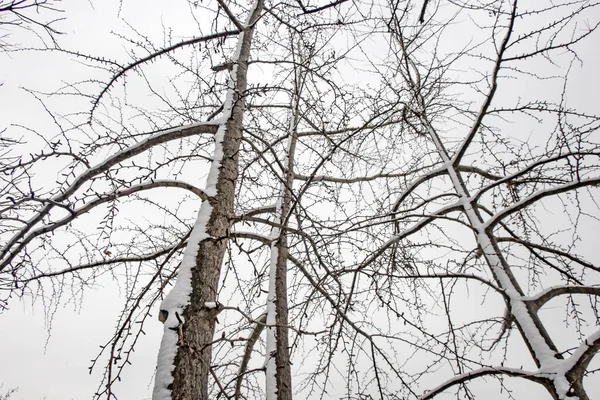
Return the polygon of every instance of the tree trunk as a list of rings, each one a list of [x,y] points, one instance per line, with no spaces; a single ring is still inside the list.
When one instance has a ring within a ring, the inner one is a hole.
[[[217,314],[220,310],[217,304],[217,294],[221,268],[228,241],[229,230],[233,216],[235,188],[238,172],[238,156],[242,133],[245,100],[242,94],[246,91],[248,62],[254,26],[263,8],[263,0],[257,0],[249,16],[245,30],[240,35],[231,80],[223,110],[224,115],[227,119],[220,127],[215,138],[215,155],[208,178],[206,191],[210,198],[202,204],[196,226],[200,231],[200,243],[193,243],[194,233],[190,236],[189,246],[197,246],[194,265],[191,269],[191,290],[188,303],[183,307],[181,316],[175,308],[163,309],[164,317],[169,319],[165,325],[165,336],[177,335],[176,353],[172,365],[163,366],[168,359],[168,338],[163,338],[155,388],[153,399],[194,400],[204,400],[209,398],[209,377],[211,373],[212,345]],[[180,269],[178,280],[187,278]],[[171,376],[164,377],[166,368],[172,371]],[[207,215],[206,221],[201,217]]]
[[[286,227],[292,211],[295,153],[297,134],[296,129],[299,118],[299,109],[300,95],[303,84],[304,73],[296,71],[295,92],[292,97],[288,145],[286,152],[285,176],[281,186],[281,196],[276,211],[276,222],[280,224],[282,228],[274,228],[272,234],[274,242],[271,247],[271,266],[269,288],[269,296],[267,302],[267,322],[269,326],[267,334],[266,373],[266,388],[268,400],[292,400],[291,367],[289,350],[288,325],[287,275],[288,248]]]

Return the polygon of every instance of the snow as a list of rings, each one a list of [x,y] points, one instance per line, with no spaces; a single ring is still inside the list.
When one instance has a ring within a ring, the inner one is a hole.
[[[567,394],[570,388],[570,384],[566,377],[566,375],[580,360],[590,346],[595,342],[600,340],[600,329],[586,338],[574,352],[567,358],[563,360],[559,359],[555,359],[553,363],[549,363],[542,365],[536,375],[552,379],[559,399],[577,399],[577,397],[568,396]]]
[[[523,297],[519,289],[513,282],[510,277],[505,264],[493,243],[493,239],[488,233],[488,229],[511,211],[520,207],[532,198],[542,195],[537,193],[507,208],[484,222],[479,214],[473,208],[472,201],[453,166],[453,161],[449,156],[433,129],[428,123],[424,121],[443,161],[453,185],[459,197],[458,203],[463,207],[466,216],[475,233],[477,242],[500,287],[508,298],[510,303],[511,314],[521,329],[523,334],[540,366],[535,375],[547,377],[553,381],[559,399],[566,399],[570,384],[566,376],[569,370],[575,365],[590,343],[600,338],[600,331],[595,333],[582,344],[573,355],[566,359],[558,359],[555,352],[549,345],[536,325],[532,316],[526,305],[527,298]],[[538,298],[546,292],[543,292],[534,297]],[[575,399],[573,396],[568,399]]]
[[[280,228],[274,227],[271,233],[271,253],[269,273],[269,280],[266,310],[267,315],[265,364],[266,376],[266,400],[277,400],[276,392],[277,390],[276,375],[276,361],[274,355],[277,349],[277,345],[275,332],[276,318],[276,273],[278,254],[278,248],[275,241],[280,237]],[[276,218],[281,220],[281,201],[279,198],[276,208]]]
[[[183,311],[189,302],[192,286],[191,282],[192,274],[192,268],[194,268],[201,241],[207,238],[206,227],[212,211],[212,206],[206,200],[201,206],[198,216],[191,233],[179,270],[175,285],[169,293],[161,303],[160,310],[168,311],[167,318],[164,322],[164,331],[158,356],[157,370],[153,395],[153,400],[170,400],[171,396],[168,387],[173,381],[174,360],[177,353],[178,336],[177,331],[180,321],[184,322]]]
[[[277,381],[276,376],[277,372],[275,355],[277,350],[277,339],[275,334],[276,318],[276,274],[279,251],[277,245],[277,241],[281,235],[281,229],[277,227],[273,227],[271,233],[271,256],[270,260],[268,292],[266,308],[267,315],[265,368],[266,372],[266,400],[277,400]],[[275,220],[281,224],[285,222],[286,217],[283,213],[283,197],[286,192],[288,183],[284,176],[280,189],[279,196],[275,205]],[[294,139],[292,135],[288,135],[286,151],[282,159],[282,164],[287,168],[289,158],[291,154]],[[290,134],[295,127],[295,117],[292,115],[290,119],[289,130]],[[296,98],[292,97],[290,110],[295,110]],[[287,171],[282,171],[284,175],[287,175]]]
[[[523,297],[523,301],[533,302],[537,301],[546,295],[554,290],[571,287],[572,286],[566,285],[558,285],[556,286],[552,286],[545,289],[541,291],[534,295],[530,296]]]
[[[536,374],[519,369],[502,367],[484,367],[478,369],[455,375],[450,379],[424,393],[419,399],[423,399],[432,393],[438,393],[460,382],[464,382],[477,377],[488,375],[505,374],[509,374],[517,376],[523,376],[525,377],[529,375],[533,376]]]
[[[160,309],[168,312],[167,319],[164,323],[164,332],[158,357],[157,370],[153,395],[153,400],[171,400],[171,392],[168,388],[173,381],[174,360],[177,353],[177,344],[178,340],[177,329],[180,323],[179,318],[184,324],[183,311],[189,303],[192,287],[192,270],[195,266],[200,242],[207,238],[207,224],[212,212],[212,206],[206,200],[201,206],[198,217],[189,239],[178,274],[176,284],[161,304]],[[209,196],[217,196],[217,183],[223,155],[222,143],[227,129],[226,122],[229,118],[233,107],[235,90],[235,82],[230,80],[220,125],[215,136],[215,145],[213,157],[204,192]],[[239,37],[236,59],[240,54],[243,32]],[[238,67],[234,65],[233,77]]]
[[[183,311],[189,303],[192,289],[192,270],[195,266],[200,243],[208,237],[207,230],[207,225],[212,212],[212,207],[208,201],[204,201],[201,205],[197,220],[192,230],[178,274],[176,283],[161,305],[160,309],[168,312],[158,357],[156,377],[152,400],[171,400],[171,392],[168,388],[173,382],[174,359],[177,353],[178,336],[176,332],[179,324],[184,323]],[[215,145],[212,163],[208,174],[204,191],[209,196],[217,196],[217,183],[223,155],[223,142],[227,128],[227,122],[231,116],[236,97],[236,80],[238,65],[234,62],[223,107],[223,112],[218,121],[220,125],[215,136]],[[240,33],[236,50],[232,59],[237,61],[241,53],[242,45],[245,35],[249,32],[245,31]],[[259,2],[255,2],[247,18],[250,19]],[[218,123],[211,120],[210,125]]]
[[[135,144],[115,153],[98,164],[90,168],[77,177],[64,192],[53,197],[54,201],[60,202],[67,198],[85,182],[90,178],[104,171],[119,162],[138,154],[145,149],[148,142],[160,142],[164,137],[164,141],[177,139],[185,136],[174,135],[174,133],[187,131],[189,135],[195,135],[198,133],[192,133],[191,128],[203,126],[212,126],[224,123],[226,119],[221,117],[211,121],[192,124],[160,131]]]
[[[10,249],[21,239],[26,235],[29,230],[46,216],[57,203],[61,203],[72,195],[86,182],[91,178],[109,169],[113,166],[144,151],[149,147],[148,143],[161,143],[196,134],[191,128],[202,126],[212,126],[223,123],[226,119],[222,117],[212,121],[196,123],[180,127],[173,128],[158,132],[133,145],[115,153],[94,166],[89,168],[82,173],[63,191],[53,196],[50,202],[38,213],[29,219],[26,224],[26,228],[19,231],[5,245],[6,253]],[[28,235],[24,240],[25,243],[35,236],[35,232]],[[15,254],[8,254],[3,252],[3,261]]]
[[[208,309],[213,309],[217,308],[217,303],[215,302],[205,302],[205,307]]]
[[[207,179],[205,190],[208,196],[216,196],[217,192],[216,186],[221,166],[221,161],[223,157],[223,148],[222,144],[224,139],[227,128],[226,121],[220,125],[215,136],[215,146],[213,156],[213,161]],[[228,88],[223,106],[222,118],[229,120],[236,100],[235,79],[237,75],[238,67],[237,61],[240,56],[243,42],[246,32],[241,32],[239,36],[237,45],[232,60],[233,65],[231,73],[231,78],[228,83]],[[255,2],[253,7],[249,14],[248,19],[250,18],[257,6],[257,2]],[[251,22],[247,21],[246,25]]]

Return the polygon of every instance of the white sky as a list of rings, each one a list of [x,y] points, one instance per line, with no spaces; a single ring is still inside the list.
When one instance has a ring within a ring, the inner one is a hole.
[[[41,304],[31,305],[29,301],[23,304],[16,300],[10,303],[10,310],[0,314],[0,367],[0,394],[11,388],[19,388],[18,393],[10,400],[58,400],[90,398],[98,383],[103,366],[101,361],[95,374],[88,375],[89,362],[97,355],[99,345],[108,340],[114,329],[115,317],[120,310],[122,295],[107,279],[103,287],[86,291],[81,308],[79,299],[74,299],[52,316],[52,336],[48,337],[47,317]],[[186,1],[122,1],[103,0],[92,3],[81,0],[64,0],[61,6],[66,10],[65,19],[55,26],[67,34],[59,39],[65,48],[90,48],[96,54],[105,54],[109,57],[124,59],[125,52],[121,43],[111,32],[130,33],[120,20],[126,20],[143,33],[151,36],[158,44],[162,43],[163,34],[162,25],[174,27],[174,36],[187,37],[198,33],[195,24],[180,12],[186,9]],[[19,87],[35,88],[42,91],[55,89],[59,82],[85,78],[90,69],[75,65],[68,57],[53,53],[20,52],[16,53],[0,53],[0,111],[0,129],[11,123],[23,124],[42,130],[47,129],[50,120],[38,103]],[[133,400],[150,398],[157,352],[163,326],[154,319],[146,327],[147,336],[137,347],[132,361],[133,366],[124,373],[124,381],[119,387],[120,398]],[[599,111],[595,97],[600,90],[600,83],[596,72],[600,70],[600,44],[596,39],[597,49],[588,49],[585,55],[586,74],[576,74],[569,84],[572,95],[580,96],[582,104],[591,111]],[[27,46],[38,42],[28,33],[17,31],[8,38],[10,42]],[[590,235],[598,236],[597,226],[589,228]],[[531,392],[534,398],[538,389],[532,387]]]

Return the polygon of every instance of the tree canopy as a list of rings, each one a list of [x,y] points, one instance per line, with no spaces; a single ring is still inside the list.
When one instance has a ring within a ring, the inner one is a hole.
[[[93,4],[98,15],[112,15],[88,31],[99,33],[80,43],[77,32],[59,36],[59,27],[76,22],[79,3],[0,0],[0,16],[9,11],[43,40],[1,48],[4,59],[34,56],[39,69],[47,59],[59,78],[35,80],[22,89],[44,118],[27,121],[5,114],[0,139],[0,308],[7,309],[21,298],[43,303],[50,322],[58,309],[100,286],[118,287],[124,299],[114,331],[91,362],[90,372],[103,371],[95,399],[117,399],[135,349],[159,347],[144,340],[145,330],[164,324],[152,399],[241,399],[344,398],[348,399],[519,398],[531,394],[550,399],[593,399],[600,341],[598,305],[600,264],[593,247],[599,232],[600,116],[591,94],[600,87],[596,71],[600,3],[589,1],[539,2],[283,1],[179,1],[145,9],[123,2]],[[39,19],[18,13],[36,7]],[[68,20],[50,22],[58,12]]]

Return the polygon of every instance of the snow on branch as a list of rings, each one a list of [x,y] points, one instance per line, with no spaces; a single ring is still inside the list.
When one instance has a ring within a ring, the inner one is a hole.
[[[519,377],[538,382],[542,381],[541,379],[537,378],[533,372],[527,372],[522,370],[502,367],[486,367],[471,371],[458,375],[457,375],[419,397],[419,400],[428,400],[433,398],[452,386],[463,384],[469,381],[483,376],[494,375],[506,375],[515,377]]]
[[[117,191],[100,196],[81,207],[73,210],[54,201],[48,204],[46,208],[53,205],[65,208],[69,211],[69,215],[55,222],[40,227],[28,233],[0,266],[0,269],[4,268],[10,261],[16,255],[29,243],[35,238],[46,233],[52,232],[61,227],[71,222],[80,216],[89,212],[96,207],[107,202],[142,191],[156,188],[175,187],[187,190],[195,194],[203,200],[209,198],[202,190],[186,182],[171,180],[153,180],[136,185],[123,190]],[[30,221],[24,230],[32,227]]]
[[[533,296],[523,298],[523,301],[531,303],[535,310],[539,310],[543,305],[555,297],[567,294],[571,295],[574,294],[583,294],[600,296],[600,287],[596,286],[584,286],[565,285],[561,286],[557,286],[548,288]]]
[[[170,141],[200,134],[213,134],[217,132],[218,124],[222,121],[218,120],[217,121],[203,122],[165,130],[157,132],[145,139],[116,153],[94,166],[89,168],[78,176],[63,192],[53,197],[50,202],[35,215],[27,221],[26,226],[13,236],[13,237],[4,247],[0,255],[2,262],[0,265],[0,270],[6,267],[11,261],[13,257],[21,251],[29,239],[19,243],[31,229],[43,219],[57,204],[65,201],[87,182],[94,177],[108,170],[115,165],[125,160],[141,153],[157,145]],[[45,230],[50,229],[47,227],[43,227],[39,230]],[[16,249],[12,249],[18,242],[19,244]]]

